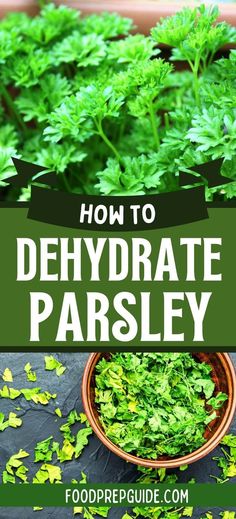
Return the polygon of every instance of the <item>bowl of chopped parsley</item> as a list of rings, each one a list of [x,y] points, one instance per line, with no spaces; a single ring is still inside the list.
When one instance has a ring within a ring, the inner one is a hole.
[[[124,459],[135,464],[154,468],[163,467],[172,468],[191,463],[205,456],[215,448],[227,432],[235,412],[236,402],[236,379],[233,365],[228,353],[132,352],[117,352],[113,353],[91,353],[85,368],[82,385],[82,398],[87,417],[94,431],[101,441],[113,452]]]

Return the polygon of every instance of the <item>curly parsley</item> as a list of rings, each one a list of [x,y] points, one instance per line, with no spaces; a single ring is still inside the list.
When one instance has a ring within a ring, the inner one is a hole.
[[[108,438],[124,450],[135,454],[140,457],[155,459],[161,455],[176,456],[183,455],[193,451],[202,446],[206,440],[204,436],[207,427],[211,427],[211,422],[217,418],[217,411],[227,399],[227,395],[222,393],[215,394],[215,385],[211,377],[211,366],[204,362],[199,362],[189,353],[115,353],[107,360],[103,357],[96,366],[96,382],[95,397],[102,425]]]
[[[224,58],[218,59],[217,51],[224,45],[233,47],[236,41],[236,29],[225,22],[218,22],[218,8],[207,6],[185,7],[174,15],[160,20],[147,37],[141,34],[130,34],[133,28],[133,20],[111,13],[81,17],[78,11],[63,5],[41,2],[42,8],[39,14],[33,18],[23,13],[10,13],[0,23],[0,164],[0,185],[5,187],[8,178],[16,173],[11,160],[13,156],[41,165],[56,174],[59,188],[75,193],[106,195],[143,195],[174,191],[179,188],[178,179],[179,172],[217,158],[224,158],[222,173],[235,181],[236,126],[234,121],[235,93],[236,50],[232,49]],[[207,200],[232,198],[236,196],[236,182],[232,182],[223,187],[206,188]],[[23,189],[7,189],[10,199],[22,201],[30,199],[30,184]],[[170,47],[170,60],[161,56],[161,47],[164,43]],[[179,73],[176,62],[184,61],[188,70]]]

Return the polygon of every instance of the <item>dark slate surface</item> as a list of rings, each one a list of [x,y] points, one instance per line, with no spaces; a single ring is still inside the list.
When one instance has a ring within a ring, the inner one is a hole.
[[[84,353],[63,353],[55,355],[67,368],[66,374],[58,378],[54,372],[45,372],[44,367],[44,353],[38,353],[5,353],[0,355],[0,373],[7,367],[11,367],[14,377],[13,387],[18,388],[38,386],[53,393],[57,393],[57,399],[45,407],[28,402],[21,398],[14,401],[7,399],[1,399],[1,412],[7,414],[19,405],[23,410],[16,413],[23,418],[23,426],[17,429],[9,428],[1,434],[0,455],[0,471],[2,471],[8,458],[22,448],[32,455],[25,460],[31,477],[41,464],[33,464],[33,454],[35,444],[53,434],[55,440],[61,440],[59,428],[63,421],[55,416],[54,410],[57,406],[61,409],[65,421],[68,414],[74,408],[79,412],[82,408],[80,389],[83,370],[88,354]],[[134,482],[137,475],[136,467],[127,463],[109,452],[96,437],[92,436],[88,445],[79,459],[63,464],[63,482],[70,482],[72,478],[79,479],[81,471],[85,471],[90,482]],[[40,512],[34,512],[29,508],[0,508],[0,519],[29,519],[37,517],[41,519],[65,519],[73,517],[72,510],[63,508],[47,508]],[[214,482],[208,474],[219,474],[212,456],[217,454],[218,448],[214,453],[199,462],[192,465],[186,472],[180,473],[180,481],[184,482],[193,477],[199,482]],[[34,370],[36,370],[38,379],[36,384],[29,383],[24,372],[25,362],[30,362]],[[121,519],[123,510],[113,508],[110,512],[109,519]],[[205,510],[197,509],[194,517],[200,517]],[[230,430],[236,433],[236,419]],[[236,353],[231,354],[236,365]],[[215,509],[217,517],[220,510]]]

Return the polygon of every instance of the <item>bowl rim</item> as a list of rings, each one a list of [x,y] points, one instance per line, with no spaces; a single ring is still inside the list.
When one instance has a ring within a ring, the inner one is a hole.
[[[98,422],[93,409],[90,394],[90,384],[93,371],[101,355],[108,352],[96,352],[90,354],[86,363],[83,374],[81,391],[82,395],[82,401],[85,413],[90,424],[95,434],[108,449],[124,460],[131,463],[148,468],[177,468],[183,465],[193,463],[201,459],[206,456],[215,449],[227,432],[230,426],[234,416],[236,408],[236,372],[231,358],[228,353],[222,352],[209,352],[218,356],[226,375],[229,391],[226,410],[219,427],[216,430],[210,439],[198,449],[186,455],[166,460],[151,460],[139,457],[126,452],[111,441],[107,436]]]

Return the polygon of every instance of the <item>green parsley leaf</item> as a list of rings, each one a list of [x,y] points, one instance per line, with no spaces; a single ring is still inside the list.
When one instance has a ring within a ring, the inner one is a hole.
[[[46,439],[40,442],[38,442],[34,450],[34,462],[45,461],[47,462],[52,460],[53,452],[55,452],[56,448],[54,443],[52,443],[53,437],[54,436],[51,436]]]
[[[61,408],[56,408],[55,410],[55,414],[59,417],[61,418],[62,417],[62,413],[60,409]]]
[[[58,460],[61,462],[68,461],[72,459],[75,452],[75,449],[68,439],[65,439],[63,443],[62,447],[58,452]]]
[[[48,481],[52,484],[57,482],[61,482],[62,476],[61,468],[47,463],[44,463],[39,470],[38,470],[33,479],[33,483],[37,484],[38,483],[45,483]]]
[[[19,418],[18,418],[16,414],[12,412],[10,412],[7,420],[5,421],[4,422],[5,415],[2,413],[0,413],[0,431],[4,431],[7,427],[11,427],[16,428],[21,426],[22,424],[22,420]]]
[[[8,368],[6,368],[3,373],[2,378],[5,382],[12,382],[13,380],[12,371]]]
[[[75,458],[78,458],[81,454],[84,448],[88,443],[88,438],[93,432],[92,428],[90,426],[79,430],[76,436],[75,451]]]
[[[8,388],[7,386],[3,386],[1,390],[0,391],[0,397],[3,398],[7,398],[14,399],[21,395],[21,391],[18,390],[13,388]]]
[[[56,370],[56,372],[57,376],[61,376],[66,370],[66,367],[61,364],[63,363],[61,363],[51,355],[49,356],[45,356],[45,369],[51,371]]]
[[[21,449],[20,448],[19,452],[11,456],[9,460],[7,461],[5,471],[4,469],[2,477],[4,485],[6,483],[13,483],[13,485],[16,481],[16,478],[18,478],[24,482],[28,481],[27,480],[27,474],[28,470],[23,464],[22,458],[23,459],[29,456],[29,454],[25,451]]]
[[[37,378],[36,372],[32,371],[32,367],[30,363],[29,362],[25,365],[24,370],[26,373],[28,382],[29,381],[34,382],[38,379]]]

